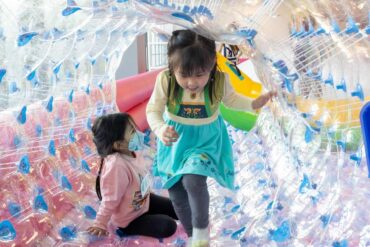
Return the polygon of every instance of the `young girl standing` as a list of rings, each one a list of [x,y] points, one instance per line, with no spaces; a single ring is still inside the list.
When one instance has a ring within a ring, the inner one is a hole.
[[[234,167],[232,153],[232,149],[225,124],[219,113],[219,105],[222,101],[226,106],[242,110],[251,111],[260,108],[268,102],[275,93],[271,92],[263,95],[253,101],[235,92],[230,83],[227,75],[217,70],[216,57],[216,46],[214,42],[189,30],[179,30],[173,32],[168,44],[168,53],[169,69],[162,72],[158,75],[153,94],[150,99],[146,111],[149,124],[159,140],[155,167],[158,175],[162,178],[165,188],[169,189],[170,198],[177,214],[185,229],[194,247],[209,246],[209,195],[206,181],[208,177],[212,177],[222,185],[230,189],[234,189]]]
[[[135,124],[129,115],[125,113],[117,113],[100,117],[95,121],[92,129],[94,141],[98,154],[102,157],[98,176],[96,182],[96,191],[101,202],[94,225],[86,230],[91,234],[99,236],[108,236],[107,225],[110,219],[125,235],[141,235],[158,238],[163,238],[168,237],[175,233],[177,226],[175,220],[177,218],[172,205],[169,199],[152,194],[144,180],[145,180],[146,173],[140,158],[140,155],[135,152],[142,149],[144,142],[143,134],[135,129]]]

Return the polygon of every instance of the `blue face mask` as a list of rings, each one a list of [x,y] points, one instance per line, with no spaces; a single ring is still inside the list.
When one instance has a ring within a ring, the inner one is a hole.
[[[138,151],[143,149],[144,147],[144,133],[140,132],[141,131],[136,131],[131,138],[129,142],[129,143],[128,147],[129,151]]]

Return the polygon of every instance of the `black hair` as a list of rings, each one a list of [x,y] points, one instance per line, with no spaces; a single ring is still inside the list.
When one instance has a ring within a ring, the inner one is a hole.
[[[209,87],[209,97],[212,103],[215,97],[215,76],[217,67],[216,58],[216,46],[215,41],[202,36],[190,30],[177,30],[173,32],[168,44],[168,53],[169,69],[171,78],[174,78],[174,70],[180,67],[181,73],[185,76],[192,76],[199,72],[202,72],[211,70],[209,81],[207,83]],[[168,97],[177,99],[180,86],[176,82],[175,85],[173,95],[169,95],[172,93],[168,89]]]
[[[93,141],[97,149],[98,154],[101,158],[99,170],[98,175],[96,179],[96,192],[99,200],[102,200],[100,185],[100,177],[105,157],[116,152],[113,147],[114,143],[117,141],[123,140],[126,129],[128,125],[134,123],[130,115],[126,113],[114,113],[97,118],[94,122],[92,129],[93,137]]]

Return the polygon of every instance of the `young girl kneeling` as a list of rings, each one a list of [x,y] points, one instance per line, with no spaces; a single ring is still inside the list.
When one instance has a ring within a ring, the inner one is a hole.
[[[99,236],[108,236],[107,225],[110,219],[125,235],[140,235],[158,238],[165,238],[174,234],[176,230],[177,226],[176,222],[177,218],[172,205],[169,199],[150,193],[149,187],[145,185],[146,176],[140,156],[137,152],[143,148],[144,140],[144,135],[136,129],[135,124],[131,117],[125,113],[117,113],[100,117],[95,121],[92,130],[94,143],[101,158],[101,162],[98,176],[96,182],[96,188],[97,194],[101,202],[95,222],[87,231],[91,234]]]

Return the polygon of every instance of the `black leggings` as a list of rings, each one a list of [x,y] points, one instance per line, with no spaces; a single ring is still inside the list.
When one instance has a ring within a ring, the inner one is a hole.
[[[176,212],[179,217],[181,222],[184,227],[186,232],[189,237],[192,236],[193,227],[202,229],[207,227],[209,223],[209,194],[207,184],[207,178],[208,177],[194,174],[186,174],[175,184],[169,189],[170,198],[174,206]]]
[[[150,198],[149,211],[132,221],[127,227],[123,228],[118,228],[119,235],[127,236],[134,235],[139,235],[157,238],[164,238],[169,237],[176,232],[177,226],[175,220],[178,220],[177,216],[173,208],[171,201],[167,198],[150,193]]]

